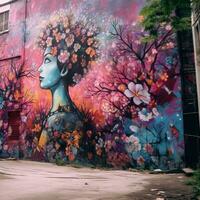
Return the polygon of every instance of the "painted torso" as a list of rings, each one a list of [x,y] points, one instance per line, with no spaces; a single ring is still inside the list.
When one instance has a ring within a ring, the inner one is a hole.
[[[52,162],[56,162],[56,159],[59,157],[60,160],[64,159],[65,160],[69,160],[70,152],[72,156],[76,156],[78,151],[79,145],[79,141],[81,136],[83,125],[82,120],[81,122],[79,114],[77,111],[64,107],[58,109],[58,111],[52,112],[49,113],[46,120],[43,125],[44,127],[41,134],[38,146],[39,146],[40,151],[43,151],[44,155],[44,159],[49,161]]]
[[[54,131],[59,131],[59,132],[63,130],[65,132],[73,132],[75,130],[81,130],[82,128],[82,123],[77,114],[73,112],[58,112],[51,115],[49,116],[46,123],[46,127],[47,127],[53,130]]]

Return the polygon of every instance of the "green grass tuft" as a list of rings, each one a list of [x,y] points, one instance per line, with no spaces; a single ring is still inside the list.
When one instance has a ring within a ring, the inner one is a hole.
[[[196,197],[200,196],[200,169],[196,171],[189,181],[188,180],[186,184],[188,185],[191,185],[193,187],[194,191]]]

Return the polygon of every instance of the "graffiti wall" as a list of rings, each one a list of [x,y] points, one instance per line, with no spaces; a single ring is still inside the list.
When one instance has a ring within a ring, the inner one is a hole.
[[[145,2],[137,0],[93,0],[89,1],[63,0],[53,3],[48,0],[41,1],[35,0],[25,2],[25,23],[22,38],[24,37],[24,56],[18,61],[7,62],[6,69],[1,71],[1,112],[0,155],[12,156],[16,154],[22,158],[50,162],[55,162],[59,164],[72,163],[90,164],[110,167],[123,168],[129,167],[155,169],[153,168],[172,169],[182,167],[184,150],[179,62],[176,40],[176,36],[169,24],[160,24],[157,37],[149,39],[149,35],[139,23],[144,19],[138,14]],[[18,143],[10,145],[9,139],[15,130],[9,123],[9,110],[19,111],[20,118]]]

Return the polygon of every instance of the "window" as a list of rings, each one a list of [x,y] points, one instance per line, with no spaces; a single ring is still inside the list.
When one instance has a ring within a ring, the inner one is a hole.
[[[0,13],[0,33],[2,33],[8,31],[8,23],[9,15],[9,11],[5,11],[5,12]]]
[[[19,134],[20,118],[20,111],[9,111],[8,114],[8,121],[9,129],[8,127],[9,136],[9,140],[19,140],[20,132]]]

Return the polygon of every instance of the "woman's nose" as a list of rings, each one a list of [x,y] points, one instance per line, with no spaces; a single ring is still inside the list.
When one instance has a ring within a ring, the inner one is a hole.
[[[42,71],[42,65],[41,65],[38,70],[41,74]]]

